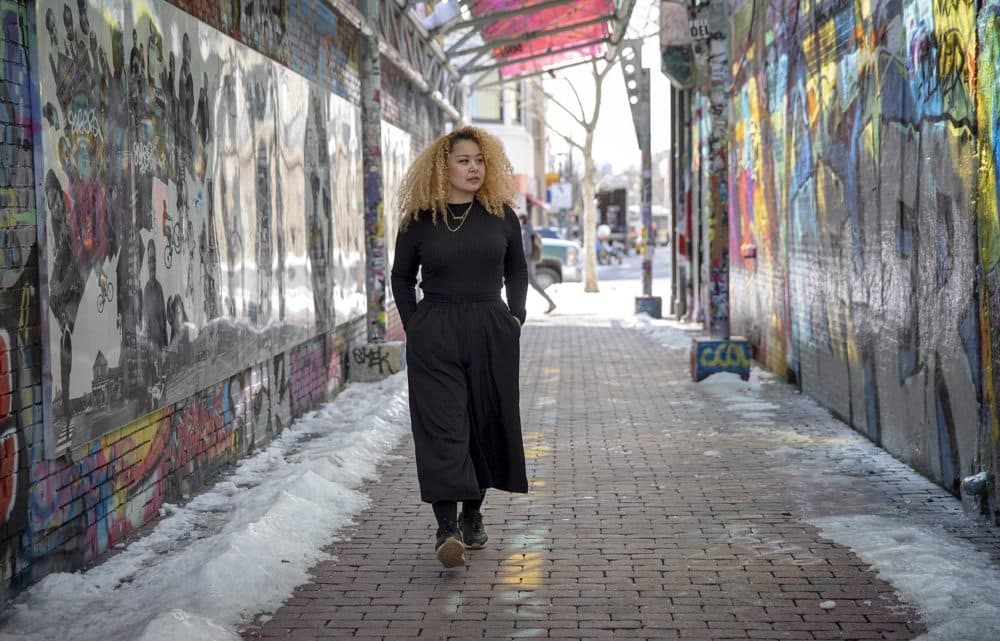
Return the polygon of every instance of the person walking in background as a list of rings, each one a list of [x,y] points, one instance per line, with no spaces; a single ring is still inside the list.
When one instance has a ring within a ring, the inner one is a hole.
[[[481,129],[465,126],[435,140],[414,161],[400,185],[398,200],[401,218],[390,282],[406,337],[410,413],[421,499],[431,504],[438,524],[434,552],[445,568],[465,564],[465,549],[482,549],[488,540],[481,511],[487,487],[525,494],[528,490],[519,409],[519,340],[525,316],[528,275],[518,220],[512,209],[511,166],[499,140]],[[418,304],[415,294],[419,269],[424,297]],[[499,295],[502,285],[506,290],[506,305]]]
[[[535,234],[533,226],[524,213],[518,215],[521,225],[521,234],[523,250],[527,258],[528,280],[530,286],[542,296],[548,302],[548,307],[544,313],[548,314],[555,310],[556,306],[554,302],[537,281],[536,276],[536,264],[541,258],[541,238]]]

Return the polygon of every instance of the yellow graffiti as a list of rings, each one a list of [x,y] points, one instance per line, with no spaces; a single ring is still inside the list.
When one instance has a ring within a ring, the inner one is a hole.
[[[983,18],[980,25],[979,46],[980,64],[976,67],[977,109],[979,172],[976,205],[979,245],[979,266],[985,273],[1000,268],[1000,200],[997,162],[1000,151],[1000,130],[997,126],[997,114],[1000,109],[1000,78],[996,63],[1000,58],[1000,11],[994,9],[992,14]],[[1000,336],[995,335],[991,320],[998,317],[1000,310],[996,309],[986,282],[979,285],[981,361],[983,365],[983,394],[986,407],[990,409],[988,416],[990,439],[994,449],[1000,444],[1000,391],[995,384],[998,353],[994,352],[1000,345]]]
[[[700,366],[707,369],[730,368],[750,368],[750,361],[746,348],[743,344],[731,342],[704,346],[700,349],[699,362]]]
[[[838,62],[836,43],[837,34],[835,20],[829,19],[814,32],[803,39],[803,51],[807,66],[806,86],[808,98],[808,111],[810,126],[814,131],[820,123],[821,113],[833,104],[837,84]]]
[[[990,414],[990,433],[994,446],[1000,442],[1000,411],[996,410],[1000,407],[1000,399],[997,395],[999,390],[993,384],[994,377],[992,348],[989,323],[983,322],[980,329],[980,343],[982,347],[982,357],[984,365],[983,379],[984,383],[984,394],[986,407],[994,409]],[[980,297],[982,319],[989,319],[991,313],[1000,313],[1000,310],[995,311],[991,309],[990,298],[986,287],[982,287]]]
[[[136,446],[123,453],[121,464],[123,469],[142,461],[151,447],[154,441],[161,422],[168,417],[168,408],[161,408],[128,424],[122,426],[99,437],[100,448],[109,453],[115,445],[127,438]],[[90,444],[82,446],[81,455],[89,452]]]
[[[993,89],[1000,86],[1000,77],[993,61],[1000,59],[1000,38],[997,34],[1000,27],[1000,14],[984,19],[980,46],[983,63],[979,68],[977,111],[977,118],[979,137],[979,178],[977,208],[980,263],[984,270],[989,271],[1000,263],[1000,207],[998,190],[998,172],[995,141],[1000,141],[1000,131],[994,128],[994,116],[1000,108],[1000,91]],[[981,317],[985,322],[989,317],[984,311]],[[993,38],[987,37],[992,32]]]

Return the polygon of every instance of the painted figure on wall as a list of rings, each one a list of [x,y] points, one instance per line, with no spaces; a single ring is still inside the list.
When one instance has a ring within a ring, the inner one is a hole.
[[[155,240],[150,239],[147,244],[147,253],[148,279],[143,287],[142,304],[145,335],[151,352],[155,355],[159,354],[167,344],[165,301],[162,285],[157,279],[157,256]]]
[[[58,437],[57,450],[86,442],[150,410],[195,393],[198,380],[221,380],[251,362],[316,335],[332,311],[335,272],[327,267],[335,246],[344,265],[363,265],[363,247],[351,230],[360,197],[360,160],[356,140],[358,109],[223,35],[205,40],[188,27],[196,24],[182,12],[158,0],[147,3],[78,0],[74,3],[40,1],[36,13],[46,32],[39,40],[39,58],[47,62],[39,75],[43,121],[42,146],[46,167],[43,214],[50,218],[44,258],[48,275],[42,294],[48,297],[50,387],[43,400]],[[310,104],[325,104],[319,130],[345,132],[341,161],[335,173],[327,155],[307,171],[305,157],[321,158],[325,142],[305,135]],[[354,269],[337,273],[339,292],[365,290]],[[333,215],[343,218],[344,235],[332,235]],[[282,26],[285,8],[271,9],[274,25]],[[364,311],[347,308],[341,321]],[[296,301],[294,315],[286,298],[295,295]],[[301,286],[320,292],[291,292]],[[113,308],[114,323],[104,317]]]

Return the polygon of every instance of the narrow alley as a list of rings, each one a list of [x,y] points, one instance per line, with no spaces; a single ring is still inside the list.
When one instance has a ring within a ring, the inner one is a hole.
[[[1000,623],[1000,605],[994,592],[978,592],[976,603],[962,603],[962,584],[995,590],[1000,584],[1000,532],[968,520],[955,498],[882,451],[789,386],[755,370],[750,383],[722,374],[694,384],[687,364],[691,331],[665,322],[644,331],[597,311],[622,307],[605,302],[528,324],[522,344],[522,401],[531,488],[529,495],[489,494],[483,510],[490,539],[487,549],[467,552],[467,567],[444,571],[433,555],[434,520],[428,507],[414,502],[418,495],[410,438],[404,438],[379,480],[365,484],[373,502],[312,573],[313,578],[265,622],[245,629],[244,639],[587,639],[925,639],[991,641]],[[936,556],[945,544],[951,555],[973,562],[966,575]]]

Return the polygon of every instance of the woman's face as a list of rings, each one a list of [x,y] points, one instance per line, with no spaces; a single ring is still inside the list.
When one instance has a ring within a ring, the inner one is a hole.
[[[482,184],[486,173],[485,159],[479,146],[474,140],[461,139],[454,142],[448,157],[447,165],[449,182],[451,189],[450,200],[460,196],[467,199],[477,191]]]

